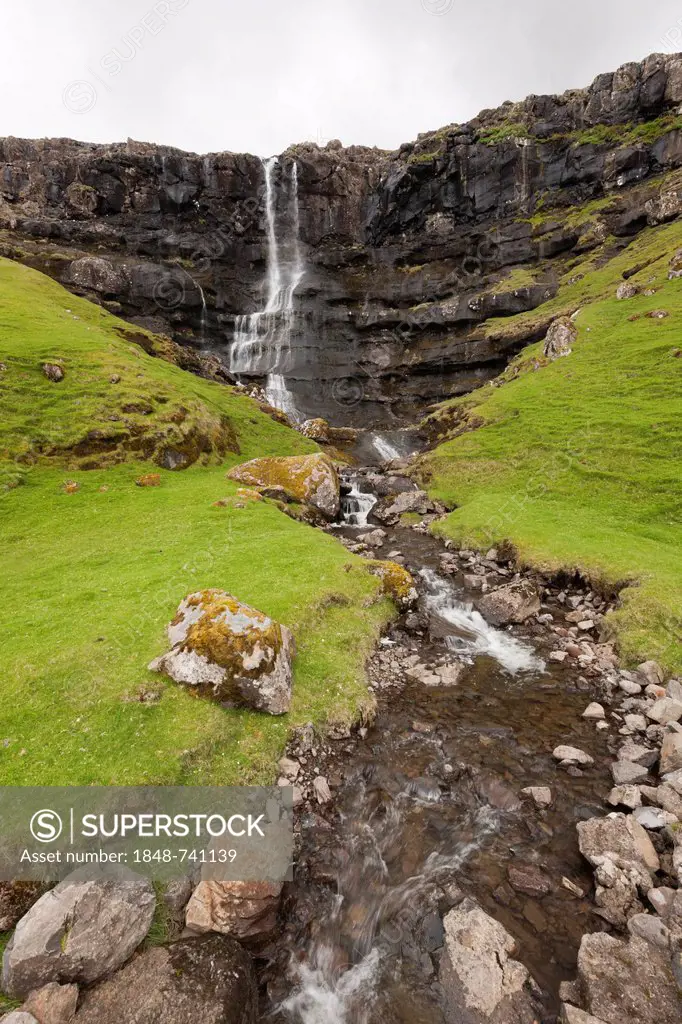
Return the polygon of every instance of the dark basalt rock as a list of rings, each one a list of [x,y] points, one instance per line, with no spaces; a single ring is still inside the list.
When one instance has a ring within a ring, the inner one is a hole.
[[[307,271],[296,293],[297,312],[286,376],[299,408],[306,418],[324,415],[332,424],[389,425],[412,417],[427,404],[469,390],[494,377],[529,339],[514,332],[479,330],[484,321],[534,309],[555,294],[562,258],[595,249],[610,235],[625,241],[647,225],[677,217],[682,201],[663,200],[656,185],[647,186],[648,179],[682,165],[682,131],[676,114],[682,99],[682,55],[656,55],[598,77],[589,88],[555,96],[535,96],[483,112],[469,123],[425,134],[393,153],[333,142],[322,148],[308,142],[291,148],[280,159],[275,179],[278,216],[285,221],[292,161],[298,164],[301,245]],[[255,156],[225,153],[202,156],[137,142],[103,146],[62,139],[32,141],[9,138],[0,141],[0,254],[26,262],[134,322],[168,334],[187,349],[218,357],[226,368],[237,316],[261,309],[266,261],[263,166]],[[562,223],[566,209],[611,195],[613,199],[586,230]],[[504,277],[517,264],[531,265],[537,279],[518,288]],[[543,223],[531,222],[542,198]],[[646,133],[631,129],[653,120]]]

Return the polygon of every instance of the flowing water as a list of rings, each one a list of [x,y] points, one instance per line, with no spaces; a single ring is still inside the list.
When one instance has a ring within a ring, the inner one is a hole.
[[[472,896],[516,937],[522,959],[542,987],[549,1016],[557,1011],[559,981],[573,977],[581,934],[597,926],[589,899],[578,899],[561,885],[564,876],[589,893],[592,875],[578,852],[574,823],[598,812],[609,785],[607,743],[580,715],[592,696],[579,674],[546,662],[550,641],[536,629],[495,630],[474,608],[475,595],[465,590],[463,575],[443,576],[440,564],[443,546],[430,536],[399,526],[390,529],[379,558],[398,549],[420,585],[419,627],[402,620],[390,630],[371,663],[385,665],[377,691],[378,714],[371,728],[345,745],[339,744],[323,768],[336,790],[332,807],[303,815],[295,881],[288,896],[285,930],[262,977],[268,994],[264,1019],[277,1024],[445,1024],[437,967],[443,940],[441,917],[463,892]],[[394,652],[432,666],[465,662],[464,674],[455,686],[431,687],[404,674]],[[361,470],[343,504],[346,536],[356,542],[359,524],[372,526],[367,481]],[[507,869],[511,864],[540,866],[552,883],[550,893],[535,899],[509,887]],[[557,770],[550,753],[558,743],[572,743],[592,753],[596,767],[575,779]],[[555,797],[551,809],[541,812],[519,796],[522,787],[549,784]]]
[[[295,315],[294,295],[305,273],[300,246],[300,222],[297,162],[292,162],[287,182],[286,169],[282,171],[282,187],[286,193],[286,209],[279,219],[275,175],[279,167],[279,158],[273,157],[264,161],[266,234],[267,240],[267,265],[265,283],[265,305],[262,310],[236,318],[234,339],[230,353],[230,370],[237,376],[266,376],[266,391],[270,403],[294,419],[298,419],[294,398],[287,385],[286,373],[291,369],[291,338]]]

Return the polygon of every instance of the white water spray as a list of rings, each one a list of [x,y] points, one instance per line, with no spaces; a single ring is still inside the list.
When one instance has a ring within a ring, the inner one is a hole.
[[[372,493],[361,492],[358,481],[355,477],[351,482],[351,491],[341,497],[341,513],[345,526],[367,527],[368,516],[372,509],[377,504],[378,498]]]
[[[372,445],[375,450],[386,463],[401,458],[401,454],[396,447],[380,434],[376,433],[371,435],[371,441]]]
[[[487,655],[495,659],[505,669],[512,674],[523,672],[542,673],[546,664],[535,655],[531,647],[500,630],[494,628],[470,605],[457,600],[449,583],[432,570],[425,568],[420,573],[426,584],[426,602],[430,611],[456,628],[458,632],[457,636],[448,637],[448,643],[460,652],[472,656]]]
[[[202,309],[200,319],[200,335],[202,340],[204,339],[207,320],[207,305],[204,292],[202,287],[198,284],[202,305]]]
[[[299,239],[300,219],[298,188],[298,166],[293,162],[288,186],[287,221],[288,234],[282,239],[278,236],[276,195],[274,173],[279,161],[276,156],[263,162],[265,179],[266,201],[265,206],[267,246],[266,299],[264,310],[236,318],[234,341],[230,353],[230,370],[237,375],[267,375],[266,392],[271,404],[294,419],[298,417],[293,397],[287,386],[285,373],[291,368],[291,333],[294,316],[294,294],[304,275]]]

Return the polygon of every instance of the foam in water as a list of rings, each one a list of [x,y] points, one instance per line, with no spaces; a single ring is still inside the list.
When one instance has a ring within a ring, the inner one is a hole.
[[[352,489],[349,494],[342,496],[341,501],[341,512],[345,525],[362,527],[367,526],[368,515],[376,504],[378,499],[374,494],[359,491],[358,481],[354,479],[351,484]]]
[[[487,655],[498,661],[500,665],[510,673],[527,672],[541,673],[545,668],[545,663],[537,657],[531,647],[506,633],[493,627],[470,605],[456,600],[449,583],[432,570],[424,568],[420,574],[427,584],[426,603],[431,611],[456,628],[459,635],[447,639],[458,651],[472,656]]]
[[[402,940],[402,926],[398,923],[401,911],[409,904],[418,903],[424,887],[434,880],[450,880],[499,827],[501,814],[486,805],[469,814],[462,825],[472,830],[473,838],[457,843],[449,854],[434,852],[428,856],[420,872],[397,885],[390,885],[384,855],[385,850],[395,847],[406,824],[405,811],[419,801],[412,798],[408,786],[379,821],[367,812],[362,787],[358,787],[358,806],[365,809],[365,816],[353,823],[353,856],[347,870],[338,880],[340,894],[334,912],[325,919],[320,938],[312,941],[305,962],[292,957],[290,969],[296,990],[278,1007],[292,1024],[366,1024],[379,987],[384,959],[393,957]],[[353,951],[357,958],[355,963],[347,964],[348,952],[343,942],[344,914],[352,916],[354,931]]]
[[[377,433],[371,436],[372,445],[383,460],[387,462],[401,458],[401,455],[397,448],[393,445],[382,435]]]
[[[286,220],[288,231],[283,239],[278,236],[276,198],[274,175],[278,162],[277,156],[263,161],[265,181],[266,201],[265,206],[267,245],[266,302],[263,310],[236,318],[234,340],[230,354],[230,369],[236,375],[267,375],[266,393],[271,404],[293,418],[298,418],[293,397],[287,386],[285,375],[291,364],[291,334],[294,315],[294,294],[304,275],[304,266],[300,249],[300,219],[298,189],[298,165],[293,162],[289,182]]]

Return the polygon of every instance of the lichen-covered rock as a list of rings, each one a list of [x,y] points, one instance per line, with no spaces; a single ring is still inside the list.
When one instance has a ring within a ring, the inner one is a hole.
[[[161,486],[161,478],[159,473],[149,473],[141,476],[135,480],[136,485],[143,488],[156,487]]]
[[[44,363],[42,366],[42,370],[44,375],[50,382],[55,383],[61,382],[65,376],[64,368],[60,364],[54,363]]]
[[[235,467],[227,474],[230,479],[256,487],[282,487],[293,501],[311,505],[323,513],[327,518],[332,519],[338,515],[340,504],[340,487],[338,475],[331,459],[322,453],[303,456],[258,458]]]
[[[481,614],[490,622],[495,625],[506,625],[512,623],[522,623],[530,617],[540,611],[541,604],[539,594],[535,585],[530,580],[522,580],[517,583],[512,583],[502,586],[483,597],[478,603],[478,608]]]
[[[261,612],[246,605],[224,591],[207,590],[190,595],[181,602],[176,615],[167,632],[172,649],[150,664],[150,670],[163,672],[175,681],[193,688],[197,692],[220,702],[245,706],[274,715],[281,715],[290,710],[294,640],[290,631]]]
[[[552,361],[570,355],[577,336],[577,327],[569,317],[560,317],[551,324],[546,335],[544,345],[544,355]]]
[[[123,291],[127,285],[125,275],[108,260],[98,257],[84,257],[73,262],[69,268],[68,277],[69,283],[83,289],[94,291],[106,295],[116,295]]]
[[[201,881],[193,893],[186,908],[186,927],[196,933],[215,932],[231,936],[242,941],[262,941],[272,936],[276,929],[279,904],[283,887],[281,883],[262,881]]]
[[[51,982],[91,983],[121,966],[147,935],[153,919],[156,901],[153,887],[147,879],[102,877],[96,880],[82,881],[74,874],[39,899],[19,923],[4,952],[2,988],[13,997],[23,997]]]
[[[323,442],[328,442],[330,439],[330,427],[326,420],[321,417],[307,420],[300,426],[299,430],[302,435],[316,441]]]
[[[155,947],[144,952],[111,978],[84,993],[73,1024],[201,1024],[255,1024],[257,1017],[257,986],[250,956],[237,942],[220,934],[180,940],[166,947]]]
[[[407,569],[395,562],[389,561],[377,561],[369,563],[369,571],[374,575],[378,576],[382,581],[382,593],[391,598],[401,611],[407,611],[416,605],[419,595],[413,578]]]
[[[503,926],[490,917],[472,899],[465,899],[459,906],[449,912],[444,920],[445,938],[445,949],[440,965],[439,981],[443,989],[447,1021],[453,1024],[532,1024],[538,1017],[530,992],[530,976],[528,970],[512,956],[516,951],[516,942]]]
[[[633,284],[627,281],[625,281],[619,285],[616,294],[616,298],[619,300],[626,300],[635,297],[639,292],[639,288]]]
[[[682,249],[679,249],[669,261],[669,268],[668,279],[673,280],[682,277]]]
[[[373,517],[388,525],[394,525],[398,523],[402,514],[409,513],[415,513],[419,515],[424,515],[433,510],[433,505],[427,493],[421,490],[411,490],[396,494],[392,494],[379,501],[372,510]]]

